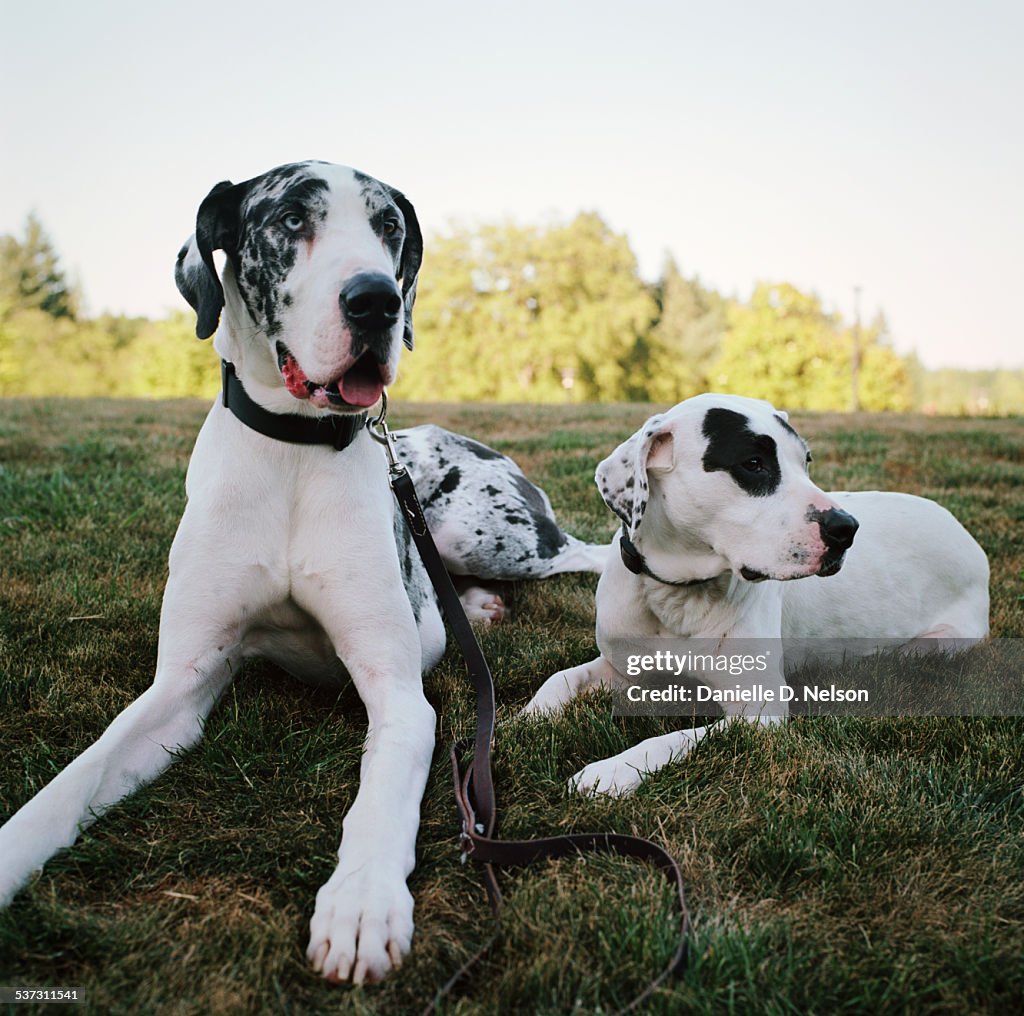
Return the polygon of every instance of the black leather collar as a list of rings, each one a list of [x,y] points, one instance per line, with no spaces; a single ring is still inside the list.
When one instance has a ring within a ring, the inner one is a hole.
[[[675,581],[665,579],[650,570],[642,554],[626,534],[624,526],[620,532],[619,546],[621,559],[625,567],[634,574],[647,576],[665,585],[680,587],[700,585],[714,580],[717,576],[704,579],[681,580]]]
[[[270,438],[291,443],[328,445],[339,451],[346,449],[366,426],[367,414],[335,415],[324,417],[308,417],[295,414],[281,414],[270,412],[250,398],[236,374],[233,364],[222,360],[222,381],[223,405],[248,427]]]

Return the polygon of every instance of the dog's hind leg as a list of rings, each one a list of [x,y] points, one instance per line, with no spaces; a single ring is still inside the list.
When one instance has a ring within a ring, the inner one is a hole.
[[[608,547],[587,544],[566,533],[559,524],[546,493],[530,481],[512,459],[475,441],[431,425],[395,432],[399,457],[406,463],[420,496],[424,512],[446,567],[452,574],[497,580],[538,579],[569,571],[601,572],[608,553]]]

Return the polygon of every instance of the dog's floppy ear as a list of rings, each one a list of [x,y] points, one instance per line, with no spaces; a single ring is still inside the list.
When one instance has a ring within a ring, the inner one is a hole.
[[[195,233],[179,251],[175,269],[175,278],[178,289],[197,313],[196,334],[199,339],[209,338],[216,330],[224,303],[224,293],[212,256],[214,250],[222,249],[230,256],[236,255],[239,240],[241,203],[248,189],[248,184],[233,185],[229,180],[216,185],[202,202],[198,210]]]
[[[661,415],[652,417],[634,434],[619,446],[597,466],[595,479],[602,497],[606,503],[624,523],[629,539],[634,538],[647,506],[649,498],[649,472],[666,473],[675,467],[675,438],[670,422],[666,422]]]
[[[406,232],[402,251],[400,269],[404,307],[404,328],[403,341],[407,348],[412,349],[414,344],[413,333],[412,312],[416,294],[417,277],[422,260],[423,248],[422,235],[416,214],[412,204],[401,192],[385,184],[390,195],[401,211],[405,222]]]
[[[216,328],[223,302],[223,294],[215,273],[211,273],[200,254],[194,233],[179,250],[175,266],[175,280],[178,290],[197,313],[196,333],[199,338],[208,338]]]

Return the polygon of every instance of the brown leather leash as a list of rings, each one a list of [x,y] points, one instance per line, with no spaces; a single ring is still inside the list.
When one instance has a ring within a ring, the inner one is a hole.
[[[424,1010],[423,1016],[428,1016],[489,950],[500,934],[501,895],[494,866],[522,866],[537,861],[596,851],[650,861],[664,873],[676,891],[680,920],[676,950],[664,969],[627,1005],[614,1016],[636,1011],[669,977],[683,968],[687,957],[690,924],[681,870],[673,857],[656,843],[637,837],[613,833],[583,833],[525,840],[506,840],[495,838],[496,802],[491,767],[495,720],[495,694],[491,672],[428,528],[411,479],[405,467],[396,456],[392,438],[385,423],[386,397],[379,416],[368,425],[371,435],[386,447],[389,463],[389,477],[392,489],[439,599],[444,614],[462,652],[476,696],[476,726],[474,736],[455,743],[450,750],[456,802],[462,823],[460,841],[464,856],[483,866],[485,882],[497,926],[494,935],[453,975]],[[459,755],[472,743],[472,761],[464,767]]]

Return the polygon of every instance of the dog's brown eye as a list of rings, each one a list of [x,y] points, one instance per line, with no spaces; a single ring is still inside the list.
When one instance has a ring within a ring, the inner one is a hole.
[[[755,456],[743,462],[741,467],[750,472],[762,472],[765,468],[764,460]]]
[[[294,212],[284,215],[280,221],[285,228],[292,232],[298,232],[303,228],[304,222],[301,216]]]
[[[391,236],[396,233],[399,227],[399,221],[395,218],[389,218],[384,221],[382,229],[384,236]]]

